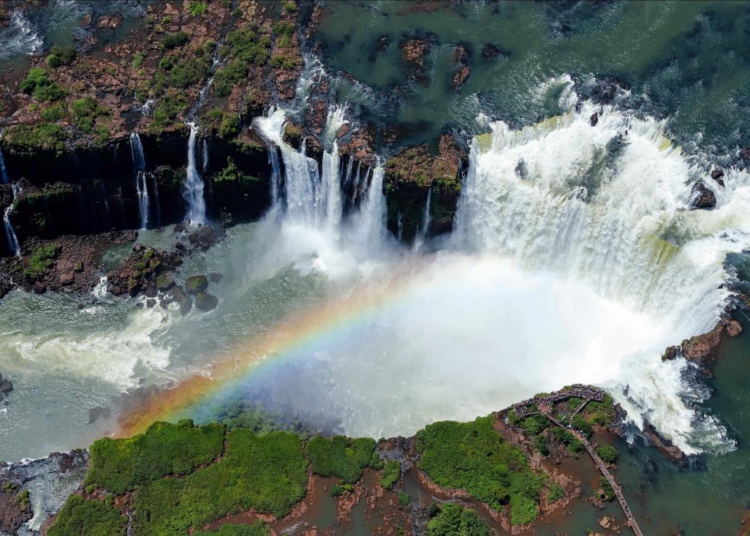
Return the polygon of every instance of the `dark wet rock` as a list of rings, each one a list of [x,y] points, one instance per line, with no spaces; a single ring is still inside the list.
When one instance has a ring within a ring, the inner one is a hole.
[[[186,246],[181,242],[176,242],[174,246],[178,253],[182,254],[183,253],[186,251]]]
[[[46,292],[47,288],[46,284],[40,281],[38,281],[34,283],[33,288],[33,292],[37,294],[42,294]]]
[[[146,300],[146,307],[149,308],[153,308],[156,304],[156,300],[152,298],[150,298]]]
[[[591,92],[590,97],[593,102],[597,104],[603,104],[607,105],[613,103],[617,94],[620,89],[627,89],[626,85],[618,80],[611,78],[605,78],[601,79],[597,79],[595,84]]]
[[[590,125],[593,127],[597,125],[598,123],[599,117],[598,112],[595,112],[591,115],[590,120]]]
[[[184,316],[188,314],[191,310],[193,306],[193,300],[188,296],[183,296],[179,301],[179,310],[181,315]]]
[[[156,281],[156,288],[160,291],[166,291],[171,289],[175,284],[174,277],[171,272],[166,272],[159,275]]]
[[[671,346],[667,348],[662,356],[662,360],[665,361],[669,360],[673,360],[680,355],[680,350],[681,350],[680,346]]]
[[[146,287],[144,291],[144,295],[148,298],[153,298],[157,297],[158,293],[158,290],[155,283],[151,283]]]
[[[402,54],[402,60],[405,66],[410,79],[421,84],[425,84],[429,82],[429,72],[428,67],[425,62],[425,58],[430,49],[438,42],[435,36],[426,36],[428,37],[410,39],[403,41],[399,44]]]
[[[75,279],[75,274],[71,272],[63,274],[62,274],[59,279],[61,285],[66,286],[68,286],[74,283]]]
[[[454,91],[458,91],[465,83],[468,79],[471,73],[471,68],[467,65],[462,65],[456,72],[453,77],[452,86],[451,86]]]
[[[93,424],[100,418],[106,419],[110,417],[111,413],[111,409],[106,406],[100,406],[89,409],[89,418],[88,423]]]
[[[505,55],[501,50],[501,49],[490,43],[488,43],[483,46],[482,51],[482,56],[488,59],[501,57]]]
[[[182,222],[178,223],[174,226],[173,231],[175,233],[184,233],[186,229],[184,224],[185,223]]]
[[[13,391],[14,387],[11,381],[6,379],[3,379],[1,374],[0,377],[0,394],[6,395]]]
[[[681,347],[683,357],[689,361],[700,362],[711,356],[714,349],[718,347],[721,341],[721,334],[724,328],[723,324],[717,324],[717,326],[710,332],[687,339],[682,342]]]
[[[748,148],[744,148],[739,151],[739,158],[746,162],[750,162],[750,147],[746,147]]]
[[[719,167],[717,167],[712,170],[710,175],[713,180],[717,182],[720,186],[724,187],[725,185],[723,178],[725,174],[723,169]]]
[[[208,287],[208,278],[204,275],[195,275],[187,278],[185,282],[185,289],[188,294],[197,294],[205,291]]]
[[[684,452],[682,452],[680,448],[676,446],[669,440],[661,436],[655,428],[649,422],[644,422],[642,433],[651,445],[663,452],[673,461],[681,465],[687,464],[687,458]]]
[[[208,280],[213,283],[218,283],[223,279],[224,275],[220,273],[214,272],[208,274]]]
[[[207,312],[215,309],[218,304],[218,298],[212,295],[205,292],[199,292],[196,297],[195,304],[196,308],[203,312]]]
[[[702,181],[699,181],[694,184],[692,191],[694,196],[691,207],[695,209],[711,209],[715,207],[716,203],[716,197],[713,191],[708,188]]]
[[[296,149],[299,149],[303,137],[302,132],[301,126],[292,121],[288,121],[285,126],[283,134],[282,139],[288,144]]]

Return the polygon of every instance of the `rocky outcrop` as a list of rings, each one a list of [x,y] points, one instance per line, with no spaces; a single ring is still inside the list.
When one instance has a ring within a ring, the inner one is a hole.
[[[466,159],[466,154],[460,150],[453,137],[449,135],[443,135],[440,139],[437,154],[432,154],[426,144],[400,150],[386,162],[386,192],[388,208],[388,229],[395,234],[401,233],[403,240],[408,242],[413,239],[421,225],[428,192],[431,188],[431,224],[426,234],[433,236],[450,231],[461,189],[461,179],[459,172],[462,160]]]
[[[437,38],[433,35],[422,37],[417,37],[405,40],[399,43],[402,61],[410,80],[420,84],[426,84],[430,82],[429,69],[425,60],[427,53],[434,47],[437,42]]]
[[[702,180],[695,183],[692,189],[692,195],[691,208],[698,209],[711,209],[715,207],[716,203],[716,197],[713,191],[709,188],[706,185]]]
[[[469,64],[470,55],[466,47],[458,45],[455,49],[455,58],[458,65],[457,69],[454,74],[451,86],[453,91],[459,91],[467,81],[471,73],[471,68]]]

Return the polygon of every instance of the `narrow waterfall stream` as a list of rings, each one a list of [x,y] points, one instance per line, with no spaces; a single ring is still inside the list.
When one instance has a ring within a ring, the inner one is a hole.
[[[138,198],[141,229],[147,229],[149,224],[150,204],[148,186],[146,179],[146,165],[145,156],[139,134],[136,131],[130,134],[130,141],[134,172],[136,186],[136,190]]]
[[[188,163],[184,192],[184,197],[188,204],[188,209],[186,219],[193,225],[206,224],[206,211],[204,195],[204,183],[198,171],[196,163],[196,138],[199,131],[199,126],[195,123],[187,123],[190,127],[190,134],[187,147]]]

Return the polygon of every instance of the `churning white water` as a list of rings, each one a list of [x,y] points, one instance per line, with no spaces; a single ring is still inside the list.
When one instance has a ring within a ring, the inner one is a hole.
[[[188,164],[185,185],[183,195],[188,204],[187,220],[194,225],[206,223],[206,214],[204,194],[204,183],[197,169],[196,162],[196,139],[199,128],[197,124],[193,123],[187,123],[190,127],[190,134],[188,142]]]
[[[136,187],[136,191],[138,198],[141,229],[147,229],[149,222],[150,205],[148,187],[146,180],[146,166],[145,155],[138,132],[132,132],[130,136],[131,153],[132,157]]]
[[[21,55],[33,55],[41,52],[43,45],[43,40],[39,35],[38,31],[21,10],[14,10],[10,15],[9,25],[0,31],[0,42],[4,43],[0,50],[0,60],[4,60]]]

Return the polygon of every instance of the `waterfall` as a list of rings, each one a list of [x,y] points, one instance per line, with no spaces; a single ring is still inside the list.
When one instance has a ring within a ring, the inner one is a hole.
[[[383,191],[384,168],[380,163],[374,170],[371,182],[357,213],[351,215],[351,221],[343,222],[343,208],[342,177],[338,145],[334,138],[340,127],[345,121],[343,117],[343,108],[337,108],[329,113],[324,136],[331,145],[323,152],[321,173],[316,161],[305,154],[305,141],[297,151],[282,139],[287,115],[283,110],[271,110],[268,116],[256,118],[255,125],[269,144],[269,160],[273,168],[272,185],[272,194],[275,206],[283,212],[285,221],[310,227],[324,229],[336,238],[344,229],[363,244],[372,244],[372,240],[381,240],[385,235],[385,199]],[[278,147],[284,166],[283,195],[285,203],[282,208],[281,189],[281,171],[276,151]],[[361,180],[358,168],[357,183]],[[349,169],[354,165],[350,162]]]
[[[209,161],[209,152],[208,143],[206,139],[204,139],[202,145],[202,172],[205,173],[208,171]]]
[[[501,121],[491,124],[491,133],[478,136],[471,143],[469,164],[456,217],[453,245],[466,251],[483,252],[507,258],[527,273],[544,273],[574,284],[582,284],[613,304],[653,321],[656,337],[637,353],[624,355],[614,346],[607,357],[620,371],[605,385],[639,427],[645,418],[687,453],[724,443],[721,429],[686,406],[682,399],[702,400],[706,397],[686,377],[690,366],[682,359],[664,364],[659,358],[665,347],[712,329],[720,319],[731,295],[727,283],[734,277],[722,267],[727,252],[740,251],[750,242],[750,175],[735,169],[728,170],[723,188],[709,178],[705,170],[709,162],[701,157],[688,158],[664,134],[665,123],[649,118],[641,119],[612,107],[585,104],[580,109],[516,131]],[[699,180],[717,196],[713,210],[691,210],[694,184]],[[592,127],[588,118],[596,111],[600,113],[598,124]]]
[[[105,298],[108,292],[108,280],[106,275],[100,277],[99,283],[93,288],[91,293],[94,298],[101,300]]]
[[[206,222],[204,193],[204,185],[196,165],[196,138],[199,128],[196,123],[187,123],[190,127],[190,134],[188,144],[188,163],[184,194],[184,197],[188,203],[188,208],[187,219],[192,225],[203,224]]]
[[[148,226],[149,220],[150,205],[148,189],[145,172],[146,168],[145,155],[138,132],[131,132],[130,137],[131,153],[133,163],[137,195],[138,197],[141,228],[145,230]]]
[[[7,240],[13,254],[13,255],[20,256],[20,247],[18,239],[11,222],[10,221],[9,217],[13,209],[13,204],[10,204],[4,211],[3,219]],[[14,184],[12,187],[14,202],[20,191]]]
[[[3,153],[0,147],[0,179],[2,182],[4,184],[9,182],[9,179]]]
[[[431,213],[430,215],[431,200],[432,186],[429,186],[424,210],[422,223],[415,238],[414,247],[414,251],[420,251],[426,242],[430,224],[431,222]]]

